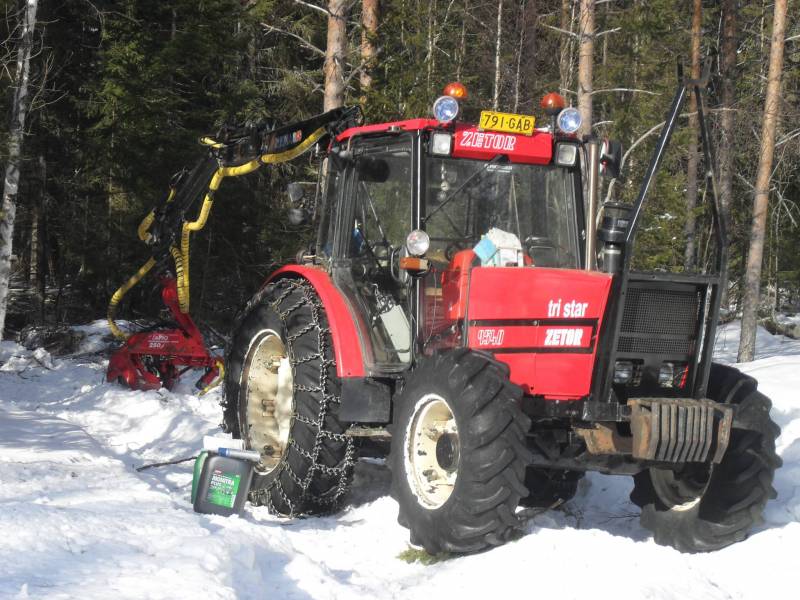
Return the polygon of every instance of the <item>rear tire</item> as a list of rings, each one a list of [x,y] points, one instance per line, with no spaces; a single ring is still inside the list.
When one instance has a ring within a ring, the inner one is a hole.
[[[777,497],[772,484],[775,470],[783,463],[775,451],[775,441],[781,431],[769,416],[771,401],[757,390],[755,380],[730,367],[715,364],[712,368],[708,394],[715,401],[737,405],[728,448],[721,463],[713,466],[690,464],[675,472],[656,469],[645,470],[634,477],[635,486],[630,499],[641,508],[641,525],[653,532],[656,543],[671,546],[681,551],[690,553],[714,551],[745,539],[753,526],[763,522],[762,514],[768,500]]]
[[[304,280],[283,279],[267,285],[248,303],[244,316],[234,334],[226,362],[224,428],[245,441],[246,448],[260,451],[262,458],[254,475],[249,497],[253,504],[267,506],[271,512],[288,516],[327,513],[338,508],[348,489],[356,456],[352,439],[345,435],[346,425],[338,420],[341,383],[336,373],[330,334],[324,309],[312,286]]]
[[[399,504],[398,522],[410,530],[410,541],[433,555],[443,552],[466,553],[505,543],[520,530],[524,523],[514,514],[520,498],[528,494],[524,484],[525,466],[531,459],[524,440],[531,421],[519,409],[520,388],[510,383],[506,366],[487,356],[461,349],[425,359],[412,374],[408,383],[396,402],[391,451],[389,461],[392,472],[392,494]]]

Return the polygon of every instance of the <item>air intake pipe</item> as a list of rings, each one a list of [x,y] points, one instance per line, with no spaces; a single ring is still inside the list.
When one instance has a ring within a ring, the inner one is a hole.
[[[604,207],[602,222],[597,234],[598,238],[603,244],[601,251],[602,270],[607,273],[619,273],[622,268],[626,236],[630,221],[629,213],[632,207],[623,204],[613,203],[606,203]]]

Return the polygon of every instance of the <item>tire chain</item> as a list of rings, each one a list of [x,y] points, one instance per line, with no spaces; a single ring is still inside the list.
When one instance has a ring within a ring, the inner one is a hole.
[[[321,393],[322,397],[316,422],[294,412],[293,419],[317,429],[313,448],[310,452],[301,448],[293,438],[289,438],[289,446],[311,463],[304,478],[293,471],[285,455],[282,461],[282,467],[292,481],[302,489],[299,503],[301,507],[309,503],[326,508],[326,512],[332,511],[348,490],[348,483],[356,461],[356,456],[352,437],[328,431],[324,428],[330,403],[340,404],[340,398],[329,391],[328,369],[335,366],[335,359],[325,359],[331,329],[319,322],[324,310],[312,286],[303,280],[284,279],[276,283],[265,286],[250,300],[242,313],[241,321],[262,300],[267,293],[279,287],[286,287],[280,296],[270,304],[281,320],[287,333],[286,342],[294,381],[296,381],[296,366],[318,359],[321,361],[319,386],[310,387],[294,383],[294,393],[300,392]],[[261,504],[266,503],[270,512],[279,513],[273,503],[270,491],[275,490],[290,509],[288,517],[301,516],[298,508],[290,499],[280,482],[280,477],[276,477],[269,486],[252,492]],[[346,442],[344,463],[336,467],[329,467],[319,462],[324,438]],[[320,496],[311,492],[310,488],[316,472],[337,477],[339,482],[333,496]],[[298,358],[294,353],[294,342],[301,336],[314,330],[318,331],[317,353]],[[310,307],[312,322],[290,335],[287,321],[292,313],[306,306]],[[295,303],[282,311],[281,303],[296,291],[301,291],[302,297]]]

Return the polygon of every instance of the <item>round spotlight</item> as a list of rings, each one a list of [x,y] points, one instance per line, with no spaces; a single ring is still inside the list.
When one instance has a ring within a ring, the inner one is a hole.
[[[430,239],[428,234],[422,230],[412,230],[408,235],[406,239],[406,247],[409,253],[414,256],[421,256],[425,254],[429,248],[430,244]]]
[[[582,119],[578,110],[572,106],[561,111],[558,116],[557,121],[558,128],[564,133],[569,134],[575,133],[582,126]]]
[[[457,100],[450,96],[441,96],[434,102],[433,109],[433,115],[439,122],[446,123],[452,121],[458,115],[459,109],[459,105]]]

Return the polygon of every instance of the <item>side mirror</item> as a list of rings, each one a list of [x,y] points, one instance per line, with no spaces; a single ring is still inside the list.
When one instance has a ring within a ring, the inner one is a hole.
[[[294,182],[287,184],[287,193],[289,197],[291,205],[288,211],[288,219],[291,224],[296,226],[304,224],[308,219],[308,212],[305,206],[305,192],[302,184]]]
[[[295,226],[302,225],[307,221],[308,215],[304,209],[300,208],[291,207],[288,211],[288,219],[291,224]]]
[[[619,141],[611,140],[604,140],[600,152],[600,173],[607,177],[616,179],[620,177],[622,157],[622,146]]]
[[[287,185],[287,193],[289,197],[292,204],[297,204],[304,198],[305,194],[303,187],[300,183],[292,182]]]

